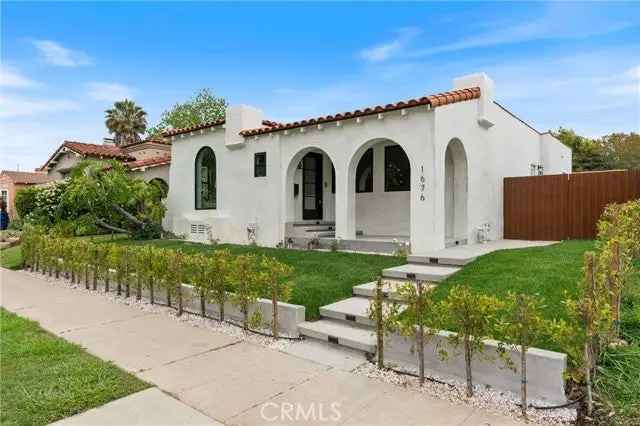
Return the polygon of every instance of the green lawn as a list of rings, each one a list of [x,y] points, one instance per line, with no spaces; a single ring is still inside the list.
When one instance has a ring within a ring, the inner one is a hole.
[[[584,252],[594,248],[594,241],[565,241],[551,246],[497,251],[480,257],[437,286],[435,292],[436,299],[443,299],[454,285],[467,285],[477,292],[503,299],[509,291],[528,294],[537,294],[545,299],[545,312],[547,318],[566,318],[563,302],[565,294],[576,295],[577,284],[581,279]],[[539,341],[537,347],[555,350],[561,349],[548,340]]]
[[[270,248],[228,244],[221,244],[216,246],[172,240],[137,241],[124,239],[117,242],[125,244],[153,244],[159,247],[174,249],[180,248],[185,252],[196,252],[209,253],[216,249],[228,249],[233,254],[253,253],[259,255],[268,255],[294,267],[295,271],[293,280],[295,283],[290,302],[306,306],[306,319],[314,319],[319,317],[319,307],[352,296],[352,286],[375,280],[380,273],[382,269],[405,263],[403,259],[389,256],[372,255],[338,252],[326,252]]]
[[[15,270],[20,268],[22,263],[22,256],[20,246],[15,246],[9,248],[0,250],[0,266],[6,268]]]
[[[84,411],[149,387],[147,384],[113,365],[90,355],[77,345],[69,343],[62,339],[54,336],[39,327],[37,323],[22,318],[3,309],[0,309],[0,393],[1,406],[0,425],[43,425]]]

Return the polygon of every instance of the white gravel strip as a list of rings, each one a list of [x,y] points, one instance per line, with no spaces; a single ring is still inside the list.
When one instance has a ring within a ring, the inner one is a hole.
[[[420,387],[418,378],[401,374],[388,370],[380,370],[373,364],[368,362],[355,369],[354,373],[395,385],[416,392],[424,393],[434,398],[443,399],[457,404],[468,405],[480,408],[486,411],[511,417],[515,419],[521,419],[521,414],[519,406],[520,399],[519,395],[487,388],[474,384],[474,396],[470,398],[466,397],[466,383],[459,381],[433,376],[431,377],[447,384],[425,380],[424,385]],[[576,410],[571,408],[540,410],[529,408],[528,413],[530,424],[555,426],[573,424],[576,417]],[[528,400],[530,404],[541,406],[549,405],[544,401]],[[401,371],[418,373],[409,368],[397,368]]]
[[[72,284],[69,279],[64,278],[61,274],[60,279],[39,273],[24,271],[25,273],[45,281],[52,285],[60,285],[80,291],[91,294],[97,297],[101,297],[113,302],[134,307],[143,311],[163,314],[177,321],[183,322],[194,326],[204,328],[273,349],[282,351],[291,345],[299,343],[297,340],[277,339],[250,332],[245,332],[241,327],[209,318],[204,318],[199,315],[185,311],[181,316],[177,316],[177,310],[168,306],[156,304],[151,304],[147,299],[143,298],[139,301],[135,298],[135,287],[130,288],[130,298],[124,298],[124,285],[122,289],[122,295],[118,296],[116,292],[116,283],[111,283],[110,291],[106,294],[99,286],[98,290],[86,290],[84,282]],[[257,330],[261,332],[270,334],[270,330],[265,328]],[[283,334],[282,337],[290,337]]]

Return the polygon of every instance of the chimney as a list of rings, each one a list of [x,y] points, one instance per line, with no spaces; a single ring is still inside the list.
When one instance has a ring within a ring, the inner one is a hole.
[[[453,85],[455,90],[474,87],[480,87],[481,95],[480,99],[478,101],[478,107],[477,120],[479,125],[487,130],[495,124],[491,117],[491,112],[493,108],[494,92],[494,82],[484,73],[478,73],[455,78],[453,81]]]
[[[237,105],[227,108],[225,122],[225,145],[230,147],[235,146],[241,146],[244,142],[244,138],[239,133],[240,131],[262,127],[262,122],[264,119],[264,113],[260,110],[254,107],[245,105]]]

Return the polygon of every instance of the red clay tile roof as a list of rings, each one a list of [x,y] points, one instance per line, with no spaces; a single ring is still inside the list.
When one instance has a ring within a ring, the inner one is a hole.
[[[163,138],[162,138],[151,137],[146,139],[138,141],[123,145],[120,146],[120,148],[124,148],[142,144],[149,143],[154,143],[159,144],[170,145],[171,143],[170,141]]]
[[[188,133],[199,130],[216,126],[225,124],[225,119],[218,120],[212,121],[198,125],[184,128],[175,129],[171,129],[164,132],[161,134],[165,137]],[[275,127],[281,124],[274,121],[268,120],[263,120],[262,124],[267,127]]]
[[[171,154],[164,154],[159,156],[158,156],[127,163],[126,162],[126,166],[133,170],[144,168],[148,168],[166,165],[171,163]]]
[[[45,170],[51,161],[54,160],[59,153],[64,147],[83,156],[114,159],[125,161],[133,161],[136,159],[123,152],[122,152],[120,148],[114,145],[108,145],[102,144],[102,145],[86,143],[74,141],[65,141],[60,146],[38,170]]]
[[[97,157],[102,157],[118,159],[128,161],[134,160],[132,159],[134,158],[126,154],[121,151],[120,147],[114,145],[94,144],[84,143],[72,141],[65,141],[62,146],[67,148],[82,155]]]
[[[12,171],[8,171],[4,170],[0,172],[0,175],[4,175],[10,177],[14,184],[37,184],[49,182],[50,180],[47,174],[42,172],[32,172]]]
[[[417,99],[412,99],[382,106],[378,105],[373,107],[313,118],[305,120],[254,129],[243,130],[239,133],[244,136],[250,136],[313,125],[365,116],[392,111],[420,106],[428,105],[435,107],[480,98],[480,87],[473,87],[427,96]]]

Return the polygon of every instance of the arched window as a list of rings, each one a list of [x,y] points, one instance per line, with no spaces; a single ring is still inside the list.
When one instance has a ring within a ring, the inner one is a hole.
[[[197,153],[195,164],[195,209],[216,209],[216,160],[215,155],[212,149],[208,147],[204,147]]]

